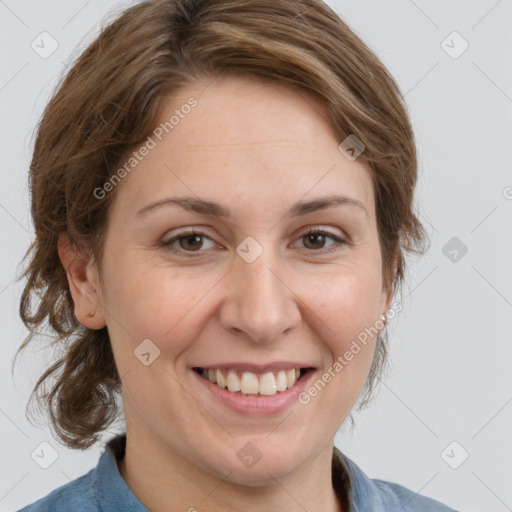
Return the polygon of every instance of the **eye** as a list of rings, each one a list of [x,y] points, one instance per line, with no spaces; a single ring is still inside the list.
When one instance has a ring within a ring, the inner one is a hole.
[[[214,241],[202,232],[192,229],[188,229],[179,233],[175,236],[167,240],[159,242],[159,246],[166,250],[176,253],[186,253],[190,257],[194,257],[200,254],[192,254],[203,252],[199,249],[204,248],[204,243],[201,239],[207,239],[215,245]],[[309,252],[330,252],[336,249],[337,246],[345,245],[349,244],[349,242],[328,231],[316,229],[311,229],[299,236],[299,240],[305,240],[304,244]],[[330,244],[329,249],[325,251],[321,251],[324,247],[325,243],[327,239],[331,239],[334,243]],[[179,247],[174,244],[178,243]]]
[[[204,238],[211,239],[201,232],[188,229],[165,241],[162,241],[159,245],[165,249],[176,253],[182,250],[186,252],[202,252],[198,250],[204,245],[201,239]],[[179,242],[180,248],[174,246],[175,242]]]
[[[328,237],[335,242],[328,247],[338,246],[348,244],[348,242],[334,234],[323,230],[312,229],[301,235],[300,239],[304,239],[306,241],[305,246],[309,249],[313,250],[318,249],[323,249],[323,247],[318,247],[318,245],[323,245]],[[334,249],[330,249],[323,252],[330,252]]]

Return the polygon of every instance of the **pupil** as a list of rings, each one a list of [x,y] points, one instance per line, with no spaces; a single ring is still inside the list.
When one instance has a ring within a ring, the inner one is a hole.
[[[195,243],[199,245],[200,247],[201,243],[200,238],[202,238],[198,235],[190,235],[185,238],[185,244],[188,245],[189,243],[193,246],[194,244]],[[191,247],[193,248],[197,248],[199,247]]]
[[[320,234],[309,234],[311,235],[307,235],[308,243],[310,242],[314,244],[312,245],[315,245],[315,241],[313,240],[317,239],[317,244],[320,243],[321,246],[324,238],[324,235]]]

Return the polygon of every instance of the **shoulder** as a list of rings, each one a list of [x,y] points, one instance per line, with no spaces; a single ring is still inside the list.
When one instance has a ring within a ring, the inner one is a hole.
[[[89,512],[114,511],[149,512],[138,500],[124,481],[118,470],[117,461],[124,457],[126,433],[113,438],[107,442],[96,466],[84,475],[56,489],[46,496],[35,502],[16,512]]]
[[[95,470],[93,469],[88,473],[52,491],[48,495],[21,509],[17,512],[68,512],[80,510],[82,512],[96,512],[100,510],[97,504],[93,483]]]
[[[350,459],[336,448],[335,451],[342,461],[349,472],[352,492],[352,506],[354,512],[361,512],[365,510],[371,510],[377,512],[387,512],[400,510],[403,512],[455,512],[455,510],[433,499],[417,493],[399,484],[378,479],[371,479]]]
[[[449,507],[441,502],[417,493],[399,484],[376,479],[371,480],[382,493],[383,498],[385,497],[387,507],[394,506],[400,506],[400,510],[404,512],[455,512],[455,509]],[[388,510],[396,510],[391,508]]]

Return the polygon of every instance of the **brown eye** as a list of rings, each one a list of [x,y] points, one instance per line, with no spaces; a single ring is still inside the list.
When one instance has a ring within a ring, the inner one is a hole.
[[[191,230],[183,232],[179,233],[175,236],[165,241],[160,242],[160,245],[163,249],[178,253],[201,253],[205,243],[203,239],[212,240],[203,233]],[[180,246],[176,245],[177,242]]]
[[[201,255],[205,243],[204,239],[211,241],[214,246],[215,244],[208,236],[201,232],[190,230],[179,233],[175,236],[165,241],[160,242],[159,246],[165,250],[190,256]],[[347,241],[330,232],[319,230],[311,230],[300,237],[308,251],[317,252],[329,252],[342,245],[348,244]],[[326,247],[325,244],[328,239],[334,242]]]
[[[307,249],[314,250],[320,250],[325,248],[325,243],[328,238],[336,242],[327,247],[332,247],[338,245],[347,244],[347,241],[331,233],[325,231],[319,230],[312,230],[300,236],[303,241],[304,239],[304,244]]]
[[[303,238],[305,241],[305,246],[309,249],[322,249],[326,241],[325,235],[318,233],[311,233],[303,236]]]
[[[181,248],[188,250],[192,250],[194,251],[200,248],[202,245],[201,235],[197,234],[189,235],[183,236],[178,238]]]

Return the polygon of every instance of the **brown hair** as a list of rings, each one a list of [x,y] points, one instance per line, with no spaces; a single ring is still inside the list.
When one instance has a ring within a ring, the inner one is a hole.
[[[62,441],[71,448],[86,449],[98,440],[98,435],[118,417],[121,386],[106,327],[99,330],[87,329],[77,322],[67,279],[57,251],[58,234],[67,232],[74,246],[91,254],[101,267],[103,240],[109,207],[115,190],[99,201],[93,192],[113,176],[125,154],[145,140],[155,127],[162,104],[178,90],[202,77],[245,75],[291,86],[314,95],[327,107],[331,124],[340,141],[352,133],[366,145],[362,156],[370,165],[376,200],[376,210],[384,280],[387,291],[400,290],[405,268],[404,252],[423,253],[426,234],[412,207],[417,173],[417,157],[414,137],[404,100],[395,81],[377,57],[331,9],[319,0],[146,0],[127,9],[103,29],[60,82],[39,123],[30,170],[31,210],[36,236],[24,259],[31,258],[21,277],[28,278],[20,302],[20,316],[30,332],[18,352],[31,341],[46,321],[63,353],[38,380],[30,397],[44,403],[50,415],[51,425]],[[379,333],[374,361],[366,383],[361,407],[369,401],[386,359],[387,333]],[[43,385],[54,377],[49,393]]]

